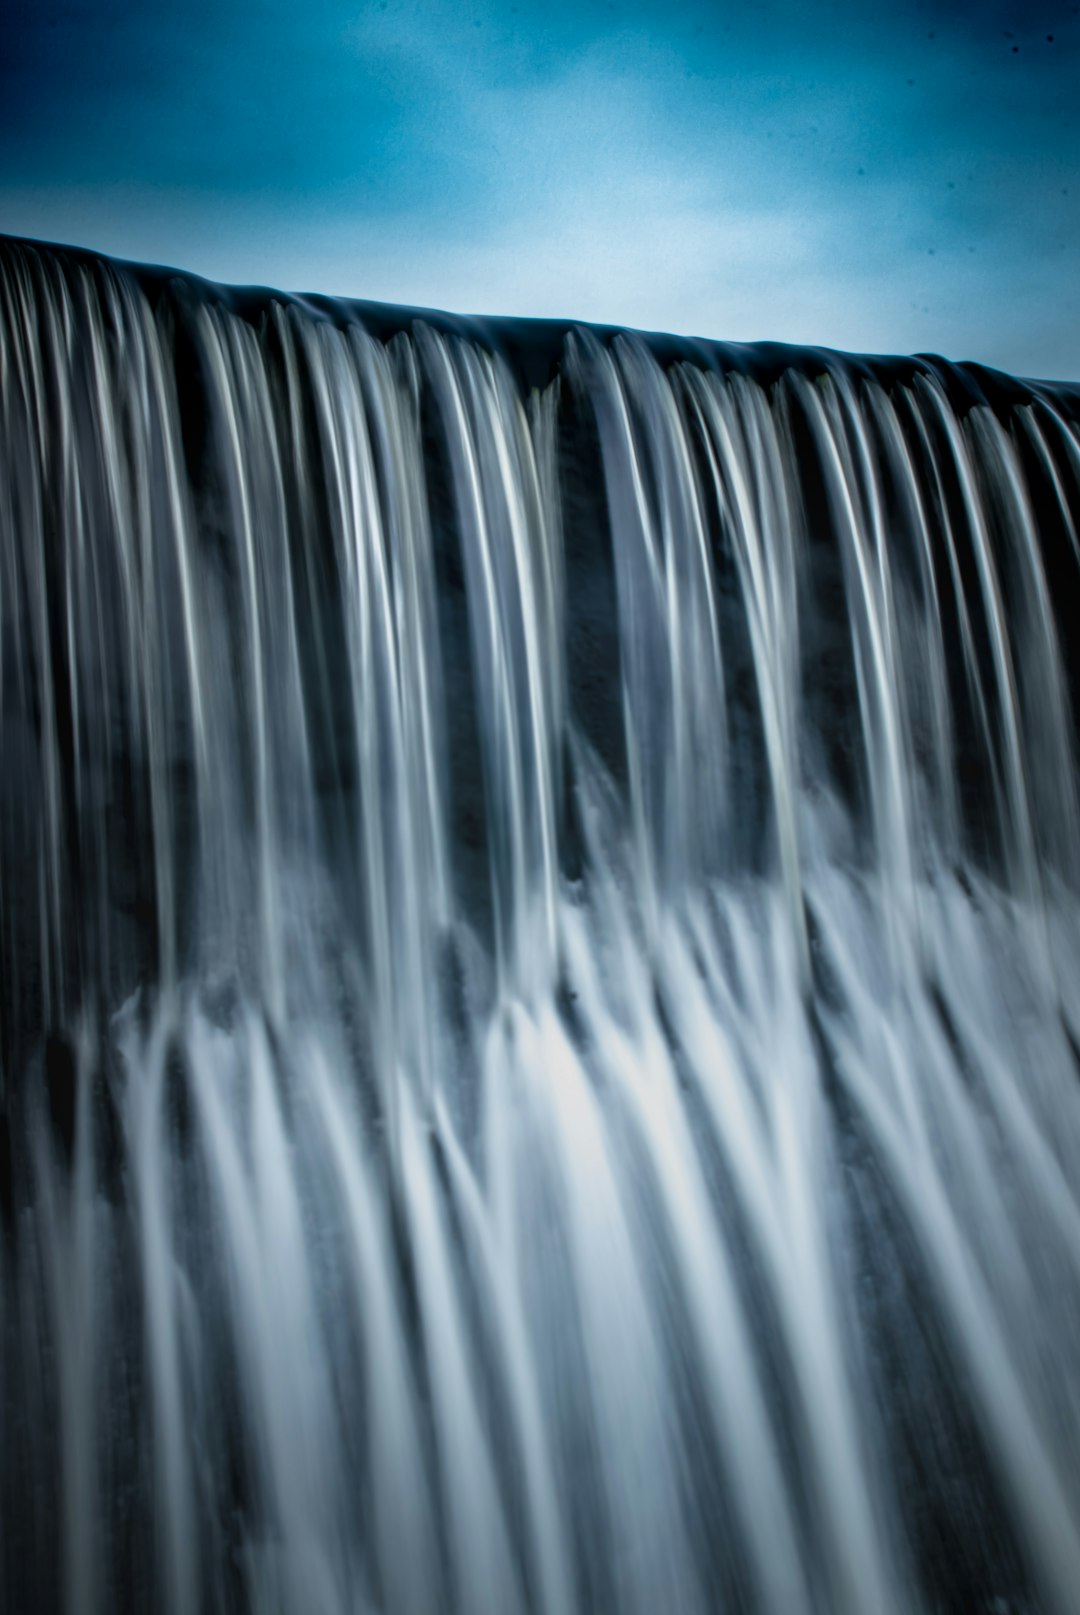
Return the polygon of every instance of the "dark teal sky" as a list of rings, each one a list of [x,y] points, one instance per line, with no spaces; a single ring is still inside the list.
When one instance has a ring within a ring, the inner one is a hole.
[[[472,311],[575,317],[736,339],[775,338],[865,350],[938,351],[1032,374],[1080,378],[1080,4],[1033,0],[834,0],[646,3],[642,0],[306,0],[141,0],[0,0],[0,228],[189,268],[210,276]]]

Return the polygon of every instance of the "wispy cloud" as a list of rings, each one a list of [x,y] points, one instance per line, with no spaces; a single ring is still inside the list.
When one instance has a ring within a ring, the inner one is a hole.
[[[1052,4],[1037,28],[997,0],[980,7],[901,0],[873,12],[848,0],[808,7],[772,0],[737,7],[484,0],[379,0],[360,6],[317,0],[302,9],[232,0],[198,10],[161,2],[137,13],[42,0],[17,12],[15,91],[0,142],[0,199],[5,227],[188,266],[208,275],[467,310],[575,317],[741,339],[768,337],[864,349],[937,350],[1037,373],[1080,375],[1080,118],[1072,113],[1080,24],[1070,5]],[[80,69],[93,46],[101,68],[93,79]],[[62,48],[49,52],[42,40],[51,19]]]

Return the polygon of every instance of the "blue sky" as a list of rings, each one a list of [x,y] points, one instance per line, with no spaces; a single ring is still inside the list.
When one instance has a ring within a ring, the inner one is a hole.
[[[770,338],[873,351],[937,351],[1034,375],[1080,378],[1080,11],[1071,0],[707,0],[509,0],[140,0],[3,0],[0,64],[0,228],[191,269],[211,277],[478,312],[579,318],[740,340]]]

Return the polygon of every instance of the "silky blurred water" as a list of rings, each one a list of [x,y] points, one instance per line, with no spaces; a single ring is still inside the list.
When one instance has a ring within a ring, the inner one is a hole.
[[[1080,859],[1075,720],[1080,434],[1078,395],[934,362],[853,362],[834,355],[665,345],[613,332],[477,328],[259,293],[245,299],[80,256],[0,242],[0,967],[0,1602],[13,1611],[457,1615],[1072,1613],[1080,1606]]]

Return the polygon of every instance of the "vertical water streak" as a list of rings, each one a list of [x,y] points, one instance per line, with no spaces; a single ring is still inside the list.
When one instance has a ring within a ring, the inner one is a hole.
[[[721,863],[727,803],[725,691],[713,576],[697,472],[670,384],[648,352],[635,342],[620,337],[610,352],[587,333],[576,333],[570,355],[573,370],[596,412],[602,447],[618,590],[626,753],[647,913],[653,925],[657,903]]]

